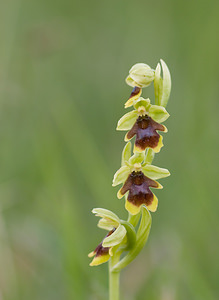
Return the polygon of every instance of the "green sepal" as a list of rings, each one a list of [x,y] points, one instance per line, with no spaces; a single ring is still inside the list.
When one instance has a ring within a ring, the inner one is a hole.
[[[151,118],[155,121],[159,123],[161,123],[165,121],[169,116],[169,114],[163,106],[153,105],[151,105],[148,110],[148,113]]]
[[[122,117],[120,119],[118,122],[117,127],[116,129],[119,130],[130,130],[134,124],[138,116],[138,112],[135,110],[132,111],[127,113]]]
[[[126,230],[124,226],[120,224],[116,230],[109,236],[103,240],[103,244],[102,242],[103,247],[112,247],[121,243],[124,238],[126,234]]]
[[[153,180],[158,180],[156,179],[164,178],[170,176],[170,172],[166,169],[157,167],[153,165],[147,164],[146,165],[142,167],[142,170],[145,175],[146,176]]]
[[[124,147],[122,154],[121,165],[124,166],[126,161],[127,162],[128,162],[131,156],[131,142],[128,142]]]
[[[132,166],[133,165],[137,163],[142,163],[144,161],[145,157],[145,152],[135,152],[134,155],[133,154],[129,160],[129,162]]]
[[[142,97],[141,97],[133,103],[135,104],[133,105],[136,110],[141,106],[144,106],[146,110],[149,108],[150,104],[150,100],[149,98],[145,99]]]
[[[168,102],[171,90],[171,78],[169,70],[167,66],[163,60],[161,58],[161,62],[163,73],[163,82],[162,93],[162,97],[160,103],[161,106],[166,107],[166,106]]]
[[[125,165],[126,166],[122,166],[115,174],[113,180],[112,186],[115,186],[125,182],[130,172],[130,168],[129,167]]]

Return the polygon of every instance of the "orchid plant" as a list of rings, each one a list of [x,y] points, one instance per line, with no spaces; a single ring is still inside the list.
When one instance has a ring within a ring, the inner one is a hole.
[[[171,80],[170,73],[167,66],[162,59],[157,65],[156,69],[154,70],[144,63],[137,63],[130,69],[129,74],[126,79],[126,83],[134,88],[128,100],[125,104],[125,109],[133,106],[133,110],[121,117],[117,125],[117,130],[127,131],[125,138],[126,143],[122,153],[121,166],[115,174],[113,180],[113,186],[122,185],[117,194],[118,199],[125,198],[125,207],[128,213],[128,217],[127,221],[121,219],[114,213],[106,209],[100,208],[96,208],[91,211],[96,215],[101,218],[98,223],[98,227],[107,231],[106,235],[102,242],[88,256],[94,258],[89,266],[96,266],[109,261],[109,300],[119,300],[119,285],[120,271],[136,258],[146,243],[149,235],[152,220],[150,212],[156,212],[159,201],[150,188],[161,189],[162,185],[157,180],[171,175],[167,169],[152,165],[154,154],[160,152],[163,145],[163,137],[156,131],[167,132],[167,128],[162,123],[168,119],[169,115],[165,108],[169,99],[171,88]],[[155,105],[151,104],[150,98],[142,98],[142,89],[154,82]],[[133,148],[131,141],[135,136]]]

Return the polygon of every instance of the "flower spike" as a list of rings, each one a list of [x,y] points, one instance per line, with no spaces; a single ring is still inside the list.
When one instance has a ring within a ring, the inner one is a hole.
[[[129,74],[126,79],[126,83],[133,88],[132,92],[125,104],[125,108],[134,107],[121,117],[117,124],[117,130],[126,131],[125,138],[126,144],[122,152],[121,162],[121,166],[114,175],[112,186],[121,185],[117,193],[117,197],[125,199],[125,207],[128,212],[128,220],[121,220],[116,214],[109,210],[101,208],[95,208],[91,211],[100,218],[97,226],[102,229],[107,230],[107,234],[99,245],[88,256],[93,258],[89,266],[96,266],[109,261],[109,300],[119,299],[119,274],[122,269],[135,259],[142,249],[147,241],[151,226],[152,218],[150,212],[156,212],[158,205],[158,199],[151,189],[162,189],[163,187],[157,180],[167,177],[171,174],[167,169],[162,168],[152,165],[152,161],[163,145],[163,136],[160,135],[160,131],[166,133],[167,129],[162,123],[168,119],[169,115],[165,108],[169,99],[171,88],[171,79],[169,69],[162,59],[154,71],[149,65],[142,63],[137,63],[129,70]],[[142,89],[150,85],[153,81],[154,89],[155,103],[152,104],[150,98],[142,98]]]

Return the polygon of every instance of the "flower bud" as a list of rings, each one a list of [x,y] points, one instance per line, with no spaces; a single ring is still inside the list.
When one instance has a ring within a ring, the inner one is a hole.
[[[130,68],[129,75],[126,79],[126,83],[131,86],[134,87],[136,86],[141,88],[149,86],[154,79],[155,73],[147,64],[141,63],[137,63],[131,69]]]

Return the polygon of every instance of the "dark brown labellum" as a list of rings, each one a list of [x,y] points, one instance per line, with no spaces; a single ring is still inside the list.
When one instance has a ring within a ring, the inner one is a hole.
[[[132,98],[140,93],[141,93],[141,88],[137,87],[138,86],[135,86],[132,91],[130,96],[129,99]]]
[[[138,207],[144,204],[147,206],[151,204],[153,200],[153,194],[150,190],[149,187],[157,188],[159,186],[157,182],[147,177],[140,171],[137,172],[133,171],[129,176],[121,189],[121,194],[123,195],[128,191],[129,191],[128,198],[126,199],[134,205]]]
[[[147,115],[143,116],[139,116],[135,123],[131,129],[127,134],[127,138],[128,140],[135,136],[136,134],[135,146],[142,150],[143,151],[148,147],[153,149],[157,147],[159,142],[160,135],[157,132],[157,130],[161,131],[165,131],[165,127],[162,125],[156,122],[150,117]]]
[[[96,257],[104,255],[109,253],[109,251],[110,247],[103,247],[102,244],[104,242],[101,242],[96,248],[94,251]],[[115,228],[109,232],[105,237],[104,239],[112,234],[116,229]]]

